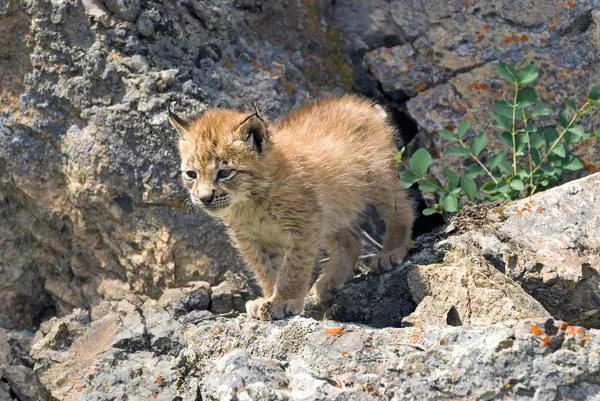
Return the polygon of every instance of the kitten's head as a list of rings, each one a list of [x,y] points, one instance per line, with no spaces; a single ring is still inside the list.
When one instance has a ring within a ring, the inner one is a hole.
[[[224,109],[210,109],[193,121],[189,122],[181,118],[169,110],[169,120],[180,135],[178,146],[181,159],[182,180],[190,195],[192,203],[214,216],[223,216],[231,206],[260,194],[265,188],[267,171],[264,165],[264,154],[269,151],[269,141],[266,121],[257,112],[247,113]]]

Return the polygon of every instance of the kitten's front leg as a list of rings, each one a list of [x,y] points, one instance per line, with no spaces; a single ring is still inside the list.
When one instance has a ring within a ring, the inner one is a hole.
[[[273,294],[261,300],[250,301],[247,305],[247,309],[250,315],[265,320],[275,320],[301,313],[305,296],[308,293],[313,266],[316,258],[318,242],[314,235],[288,234],[284,254],[283,262],[278,271]]]
[[[249,264],[262,291],[263,297],[254,301],[257,301],[271,297],[274,292],[274,288],[276,280],[277,268],[273,265],[273,260],[265,248],[258,243],[254,239],[246,238],[243,234],[234,235],[234,240],[245,261]],[[252,314],[248,309],[248,312],[251,316]]]

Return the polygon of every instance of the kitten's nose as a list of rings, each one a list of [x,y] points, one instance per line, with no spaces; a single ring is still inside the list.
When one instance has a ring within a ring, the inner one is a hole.
[[[204,206],[208,206],[213,200],[215,196],[215,191],[213,190],[210,195],[198,198],[200,201]]]

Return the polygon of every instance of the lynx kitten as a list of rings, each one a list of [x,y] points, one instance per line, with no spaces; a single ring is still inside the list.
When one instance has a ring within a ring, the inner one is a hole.
[[[414,216],[412,208],[399,183],[393,154],[395,133],[382,108],[354,96],[323,99],[296,109],[278,121],[269,122],[257,111],[249,113],[225,109],[210,109],[192,122],[186,121],[169,111],[169,120],[180,134],[179,148],[183,181],[189,191],[192,202],[210,215],[222,219],[247,263],[251,265],[264,297],[246,303],[249,316],[266,320],[280,319],[300,312],[309,289],[312,271],[319,247],[324,246],[329,258],[312,290],[318,302],[326,301],[353,276],[353,270],[361,249],[361,240],[356,226],[359,215],[369,202],[374,204],[387,226],[382,252],[373,263],[376,269],[386,271],[404,258],[408,250]]]

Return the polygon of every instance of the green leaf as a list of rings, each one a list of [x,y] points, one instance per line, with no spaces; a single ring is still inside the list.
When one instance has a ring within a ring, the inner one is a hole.
[[[536,102],[537,102],[537,93],[535,89],[533,88],[524,88],[519,90],[517,97],[517,101],[519,105],[519,107],[526,107]]]
[[[461,157],[470,156],[470,154],[468,150],[464,148],[460,147],[456,147],[458,148],[453,148],[449,150],[446,154],[448,156],[454,156]]]
[[[522,156],[525,148],[527,145],[528,138],[528,134],[524,133],[520,133],[515,136],[516,154],[518,156]]]
[[[445,195],[441,197],[440,202],[445,210],[450,213],[454,213],[458,211],[458,200],[456,196],[452,195]]]
[[[440,136],[444,138],[453,142],[457,142],[458,140],[457,136],[450,131],[446,129],[442,129],[440,132]]]
[[[561,144],[560,143],[556,145],[553,150],[552,153],[557,155],[561,157],[565,157],[566,156],[566,152],[565,147]]]
[[[546,147],[550,147],[558,137],[558,132],[556,131],[556,127],[552,126],[546,126],[539,129],[538,128],[538,132],[542,135],[546,142]]]
[[[598,142],[600,142],[600,129],[595,131],[595,136]]]
[[[577,108],[574,102],[569,98],[564,98],[563,100],[566,105],[573,110],[577,110]]]
[[[543,116],[552,114],[552,110],[543,104],[539,104],[535,106],[535,107],[532,111],[531,115],[534,117]]]
[[[463,176],[464,177],[474,178],[486,174],[485,170],[480,166],[477,164],[473,164],[466,169]]]
[[[497,114],[506,117],[512,121],[513,113],[513,109],[511,104],[507,100],[504,100],[496,102],[495,109]],[[519,108],[516,108],[515,115],[515,119],[521,121],[524,119],[523,109]]]
[[[459,138],[463,138],[466,133],[470,127],[471,124],[469,120],[462,120],[458,126],[456,132],[456,133]]]
[[[567,127],[569,123],[569,118],[568,111],[566,110],[561,110],[563,111],[559,112],[558,117],[559,122],[562,127]]]
[[[493,169],[498,166],[499,163],[504,159],[506,155],[506,152],[507,151],[503,150],[488,159],[488,165],[489,169]]]
[[[510,192],[510,186],[504,181],[502,181],[497,184],[497,191],[504,194]]]
[[[427,171],[432,160],[431,156],[427,150],[420,148],[415,152],[411,158],[409,163],[412,170],[417,174],[424,175]]]
[[[423,215],[428,216],[435,214],[440,214],[440,213],[437,209],[427,208],[422,211],[422,213]]]
[[[527,126],[523,129],[523,131],[529,133],[535,132],[537,131],[537,127],[533,124],[534,123],[528,122]]]
[[[423,192],[427,192],[432,193],[439,192],[444,190],[444,187],[440,181],[436,178],[430,178],[426,180],[421,180],[420,184],[419,185],[419,189]]]
[[[536,148],[532,148],[531,151],[531,156],[536,166],[539,165],[542,159],[542,156],[540,151]]]
[[[448,189],[451,191],[455,189],[458,185],[459,181],[459,176],[457,173],[450,169],[446,167],[443,171],[444,175],[448,178]]]
[[[518,191],[522,191],[524,189],[524,185],[522,181],[519,179],[516,178],[511,180],[510,185],[511,188]]]
[[[568,129],[568,131],[576,135],[576,136],[583,137],[585,134],[585,130],[583,126],[578,124],[577,124]]]
[[[501,161],[498,166],[499,170],[508,175],[512,175],[513,173],[512,164],[506,161]]]
[[[536,63],[535,62],[522,69],[518,72],[518,75],[521,82],[521,84],[525,85],[530,83],[536,80],[538,76],[538,67]]]
[[[482,133],[482,134],[474,138],[471,143],[469,148],[471,152],[472,153],[476,156],[478,156],[485,147],[487,143],[487,135],[486,133]]]
[[[461,187],[468,198],[469,200],[474,201],[477,188],[475,181],[471,178],[466,175],[462,177],[461,182]]]
[[[490,181],[485,183],[484,184],[481,189],[483,192],[488,193],[493,193],[497,192],[497,186],[494,182]]]
[[[544,146],[545,142],[542,136],[536,132],[535,132],[531,134],[530,139],[530,144],[532,148],[534,148],[538,149]]]
[[[563,166],[563,170],[571,171],[575,171],[580,170],[584,168],[584,166],[578,158],[574,157],[572,157],[567,164]]]
[[[548,164],[544,164],[541,166],[541,170],[546,174],[551,176],[554,175],[554,168]]]
[[[588,94],[588,99],[590,99],[594,101],[596,101],[600,100],[600,85],[596,85],[591,88]]]
[[[513,144],[513,137],[511,133],[509,132],[504,132],[499,135],[501,141],[508,146],[512,148]]]
[[[496,114],[494,114],[493,117],[497,127],[506,131],[512,131],[512,124],[511,119],[502,115]]]
[[[419,181],[419,177],[411,171],[407,170],[400,175],[400,181],[404,188],[409,188],[414,184]]]
[[[513,67],[507,64],[502,62],[498,62],[496,66],[496,69],[499,75],[504,79],[512,83],[517,83],[518,81],[518,75],[516,71]]]

